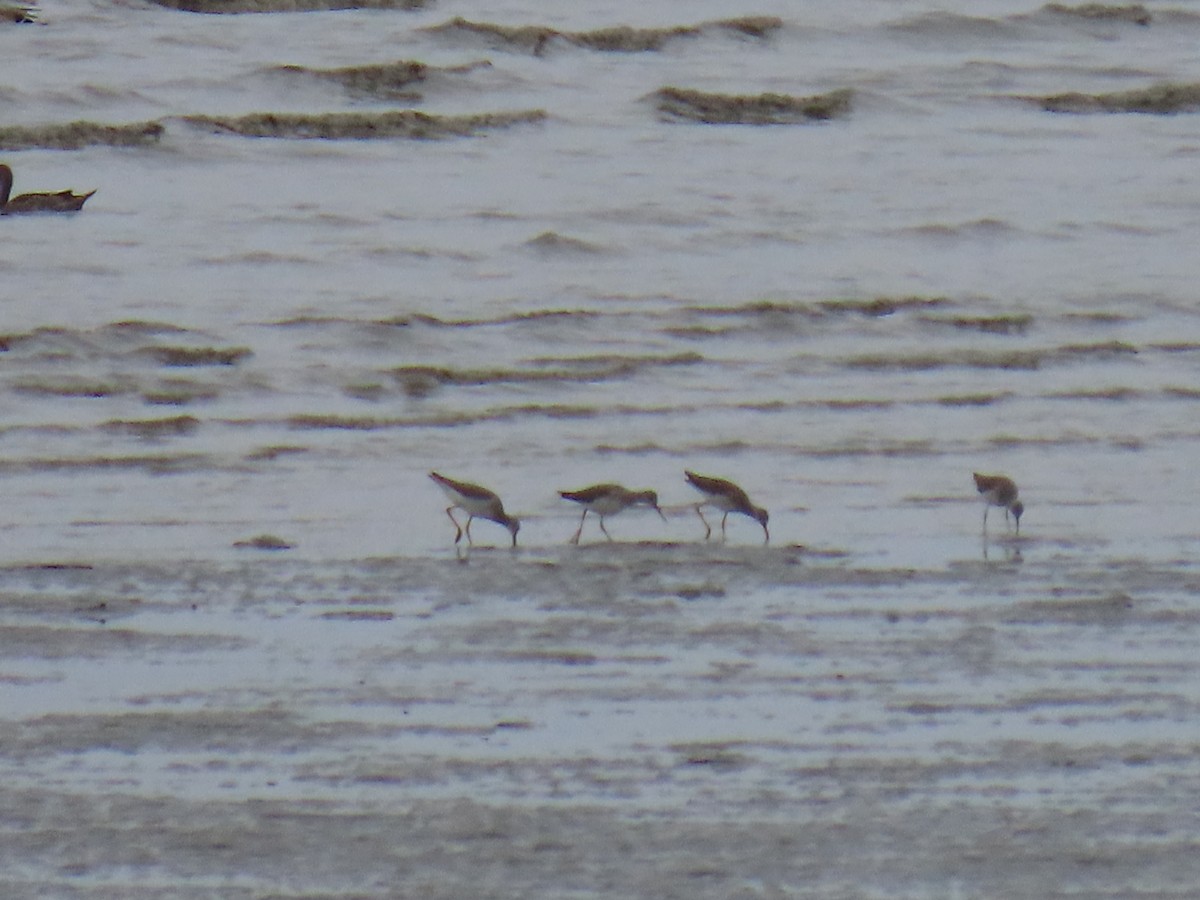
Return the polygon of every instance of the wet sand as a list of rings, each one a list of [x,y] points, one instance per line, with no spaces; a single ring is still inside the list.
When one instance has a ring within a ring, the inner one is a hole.
[[[9,721],[0,740],[5,827],[0,842],[0,892],[6,897],[871,897],[875,896],[1188,897],[1200,877],[1197,742],[1196,569],[1187,563],[1017,561],[1009,541],[993,543],[999,561],[961,560],[939,570],[868,568],[830,554],[730,544],[597,544],[510,552],[478,546],[468,559],[375,558],[331,565],[254,553],[245,563],[103,564],[2,569],[4,678]]]

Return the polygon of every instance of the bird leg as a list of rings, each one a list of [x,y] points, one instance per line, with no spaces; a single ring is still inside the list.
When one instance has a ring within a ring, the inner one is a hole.
[[[464,532],[468,540],[468,544],[473,547],[473,541],[471,537],[470,530],[471,524],[475,516],[469,514],[464,530]]]
[[[600,530],[604,533],[609,542],[613,542],[613,539],[606,529],[604,523],[604,517],[600,515],[599,520]]]
[[[453,515],[452,511],[454,507],[452,506],[446,509],[446,513],[455,526],[456,530],[456,536],[454,542],[456,546],[460,542],[463,532],[461,527]]]
[[[703,503],[695,504],[695,509],[696,513],[706,528],[705,541],[709,540],[711,533],[711,527],[703,515],[701,510]]]
[[[722,541],[724,542],[726,539],[726,525],[728,514],[728,510],[723,515],[721,523]]]
[[[585,508],[581,517],[578,529],[572,538],[569,543],[578,545],[588,510]]]

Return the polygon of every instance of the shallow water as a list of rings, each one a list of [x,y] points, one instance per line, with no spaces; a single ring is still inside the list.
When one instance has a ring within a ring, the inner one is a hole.
[[[1058,115],[1020,98],[1071,91],[1110,92],[1188,80],[1200,19],[1187,5],[1156,7],[1147,27],[992,1],[957,16],[917,3],[632,5],[587,9],[437,4],[427,9],[206,17],[127,1],[46,7],[35,25],[0,26],[0,97],[7,125],[161,121],[163,138],[149,147],[5,151],[20,191],[99,188],[79,216],[1,219],[0,469],[6,486],[0,595],[4,896],[522,896],[1191,896],[1196,882],[1196,538],[1199,340],[1195,291],[1194,115]],[[188,116],[383,111],[410,103],[435,116],[545,110],[546,118],[447,140],[258,140],[198,127]],[[649,97],[665,85],[726,94],[854,92],[849,116],[766,127],[665,122]],[[783,25],[760,39],[709,25],[650,52],[603,53],[554,37],[539,52],[442,25],[454,18],[578,34],[612,26],[689,27],[745,15],[780,15]],[[431,469],[492,486],[523,523],[515,553],[499,527],[477,521],[474,549],[457,553]],[[734,478],[771,511],[771,546],[752,520],[731,516],[726,543],[704,542],[683,468]],[[656,489],[669,520],[629,511],[567,547],[580,515],[555,492],[605,480]],[[402,60],[431,67],[411,98],[379,97],[280,66],[332,69]],[[993,509],[985,541],[971,471],[1013,475],[1027,508],[1018,539]]]

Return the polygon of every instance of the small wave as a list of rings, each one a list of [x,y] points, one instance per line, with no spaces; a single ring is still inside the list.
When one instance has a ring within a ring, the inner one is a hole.
[[[987,368],[1018,370],[1036,370],[1047,364],[1062,363],[1085,357],[1117,358],[1138,353],[1137,347],[1123,342],[1113,341],[1090,344],[1075,344],[1043,349],[1000,351],[986,351],[971,349],[948,349],[942,352],[929,352],[909,354],[869,354],[851,357],[843,362],[847,368],[886,371],[921,371],[948,368]]]
[[[951,407],[974,406],[990,406],[1008,399],[1013,396],[1011,392],[1001,392],[999,393],[983,393],[963,395],[951,395],[938,398],[936,402],[940,405]]]
[[[180,334],[189,332],[187,328],[169,323],[141,320],[124,320],[101,326],[99,331],[125,335],[146,336],[166,334]]]
[[[1171,83],[1167,82],[1140,89],[1110,93],[1089,94],[1078,92],[1033,96],[1025,95],[1015,98],[1036,105],[1049,112],[1070,113],[1134,113],[1167,115],[1179,113],[1200,111],[1200,83]]]
[[[160,473],[184,471],[197,471],[215,468],[224,468],[207,455],[198,453],[178,453],[174,454],[151,454],[111,456],[65,457],[52,457],[18,460],[5,460],[0,463],[0,469],[9,471],[36,472],[103,470],[141,470],[156,474]]]
[[[871,354],[852,357],[844,361],[847,368],[883,371],[922,371],[956,367],[1034,370],[1039,369],[1044,360],[1044,354],[1037,351],[1010,351],[998,353],[968,350],[937,353],[928,353],[897,355]]]
[[[581,239],[564,236],[552,231],[546,231],[525,242],[525,247],[536,251],[540,254],[549,256],[557,255],[597,254],[604,252],[604,248]]]
[[[855,299],[842,299],[828,300],[811,303],[768,301],[758,301],[730,306],[683,307],[685,313],[709,317],[742,317],[751,319],[762,318],[775,323],[782,317],[795,317],[810,319],[832,316],[855,315],[870,318],[878,318],[890,316],[900,312],[925,310],[943,307],[951,302],[945,297],[909,296],[905,297],[879,297],[865,300]]]
[[[669,43],[681,39],[694,38],[707,33],[733,33],[759,39],[765,38],[782,27],[782,20],[773,16],[747,16],[709,22],[698,25],[661,28],[636,28],[620,26],[583,32],[571,32],[538,25],[512,26],[470,21],[460,17],[424,30],[428,33],[444,37],[480,40],[495,48],[541,55],[552,42],[599,51],[628,53],[659,51]]]
[[[183,415],[168,418],[141,420],[111,420],[100,426],[106,430],[130,434],[142,438],[152,438],[190,434],[200,427],[200,421],[192,416]]]
[[[609,316],[620,316],[624,313],[602,313],[591,310],[555,310],[551,309],[512,313],[491,317],[452,319],[443,319],[433,316],[418,314],[411,317],[411,321],[427,326],[453,328],[487,327],[556,320],[571,321],[582,321]]]
[[[332,316],[302,315],[269,323],[271,326],[285,328],[316,328],[349,326],[391,330],[416,326],[451,329],[506,326],[515,324],[534,323],[549,321],[586,321],[600,318],[627,315],[621,312],[603,313],[592,310],[573,309],[555,310],[551,309],[511,313],[490,317],[447,319],[422,313],[415,313],[383,319],[363,320]]]
[[[939,223],[930,223],[899,229],[899,233],[926,237],[945,238],[953,238],[970,237],[968,238],[1003,236],[1018,231],[1011,224],[998,219],[985,217],[980,219],[955,224]]]
[[[753,95],[736,95],[713,93],[668,86],[662,88],[650,95],[660,113],[667,119],[693,121],[708,124],[739,124],[762,125],[792,124],[841,118],[849,114],[854,91],[847,89],[839,89],[828,93],[804,97],[773,93]]]
[[[987,440],[987,444],[993,447],[1005,449],[1055,447],[1092,446],[1102,443],[1102,438],[1092,435],[1073,432],[1055,436],[1020,436],[1008,434],[995,435]]]
[[[165,366],[176,367],[219,366],[233,366],[252,355],[252,351],[246,347],[221,348],[213,347],[199,347],[156,346],[144,348],[141,352]]]
[[[1096,400],[1123,401],[1141,398],[1145,396],[1144,392],[1131,388],[1115,386],[1108,388],[1071,390],[1046,393],[1041,396],[1047,399],[1060,399],[1076,401],[1081,400]]]
[[[220,395],[219,390],[211,385],[196,383],[182,379],[166,379],[158,387],[142,390],[142,401],[148,405],[169,406],[186,406],[199,402],[207,402],[217,399]]]
[[[839,398],[822,401],[812,404],[829,410],[838,412],[887,409],[895,406],[895,401],[866,398]]]
[[[165,131],[164,127],[159,121],[152,121],[122,125],[112,125],[82,121],[67,124],[35,126],[0,126],[0,149],[13,151],[31,149],[55,149],[72,150],[92,146],[142,146],[157,143]]]
[[[822,312],[830,314],[855,314],[873,318],[890,316],[902,311],[922,310],[941,307],[950,304],[949,298],[941,297],[910,296],[901,298],[880,297],[869,300],[834,300],[819,302],[818,307]]]
[[[905,36],[940,40],[959,38],[974,39],[981,38],[992,39],[1018,36],[1020,32],[1015,23],[995,18],[974,16],[942,11],[936,11],[922,14],[886,25],[888,31]]]
[[[162,7],[188,12],[208,14],[279,13],[347,10],[358,9],[401,9],[412,10],[424,8],[429,0],[149,0]]]
[[[182,117],[188,124],[220,134],[234,134],[246,137],[337,140],[342,139],[437,139],[472,136],[485,131],[545,121],[547,114],[542,110],[531,110],[487,113],[468,115],[435,115],[412,110],[390,110],[381,112],[354,112],[319,114],[279,113],[258,113],[237,117],[194,115]]]
[[[95,380],[78,376],[60,376],[62,377],[20,379],[13,384],[13,390],[20,394],[45,397],[76,398],[93,398],[97,399],[130,394],[135,392],[135,386],[126,379]]]
[[[801,447],[795,449],[796,455],[818,458],[869,457],[892,458],[923,457],[940,456],[947,452],[946,444],[939,441],[912,439],[914,440],[892,442],[888,441],[854,441],[832,446],[805,448]]]
[[[422,100],[422,94],[412,88],[416,85],[424,85],[437,76],[465,74],[492,65],[489,61],[484,60],[453,67],[438,67],[411,60],[402,60],[389,63],[361,65],[324,69],[293,65],[278,66],[267,71],[284,75],[304,77],[340,84],[349,94],[360,97],[375,97],[394,101],[401,100],[415,102]]]
[[[1169,398],[1187,400],[1200,400],[1200,388],[1187,387],[1181,386],[1168,386],[1163,389],[1164,395]]]
[[[217,266],[234,265],[317,265],[314,259],[296,254],[288,254],[271,251],[257,250],[234,253],[227,256],[217,257],[205,257],[199,261],[205,264]]]
[[[239,549],[251,549],[273,551],[283,551],[293,549],[295,545],[277,536],[268,534],[262,534],[254,537],[235,541],[232,546]]]
[[[253,462],[264,461],[273,461],[284,456],[308,453],[310,448],[302,446],[290,445],[272,445],[259,448],[246,454],[243,458],[247,461]]]
[[[921,319],[927,323],[947,326],[958,329],[994,334],[1024,334],[1033,322],[1033,316],[1026,314],[1015,314],[999,316],[975,317],[966,316],[954,317],[928,316]]]
[[[1153,18],[1149,10],[1141,4],[1113,5],[1098,3],[1088,3],[1076,6],[1071,6],[1059,3],[1049,3],[1043,7],[1043,11],[1056,16],[1093,21],[1125,22],[1143,26],[1149,25]]]
[[[704,357],[695,353],[683,353],[665,357],[605,356],[534,360],[533,365],[556,367],[533,370],[501,369],[457,369],[429,366],[403,366],[391,371],[392,376],[409,396],[424,397],[443,386],[483,385],[558,382],[601,382],[629,377],[644,369],[654,367],[698,364],[704,361]]]

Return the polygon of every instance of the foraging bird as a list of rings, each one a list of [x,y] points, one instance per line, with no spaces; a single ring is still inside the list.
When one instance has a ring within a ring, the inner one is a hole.
[[[728,480],[700,475],[690,471],[685,470],[686,481],[706,495],[706,499],[695,505],[696,512],[706,527],[706,541],[711,535],[711,528],[700,510],[704,506],[715,506],[724,512],[721,523],[723,541],[726,534],[726,521],[730,512],[740,513],[755,519],[763,528],[765,537],[764,544],[769,542],[768,513],[766,509],[753,505],[743,489]]]
[[[609,541],[613,540],[605,528],[604,521],[606,516],[615,515],[634,505],[643,504],[655,510],[666,522],[666,518],[659,507],[656,493],[652,490],[632,491],[615,484],[600,484],[574,491],[560,491],[560,495],[565,499],[582,504],[583,510],[579,526],[569,543],[578,544],[588,512],[594,512],[599,518],[600,529]]]
[[[470,533],[471,522],[477,517],[495,522],[507,528],[512,536],[512,546],[517,547],[517,535],[520,525],[518,519],[507,515],[500,499],[494,492],[475,484],[457,481],[443,476],[436,472],[430,472],[430,476],[443,490],[451,501],[451,505],[445,511],[457,529],[454,543],[458,544],[465,532],[469,544],[473,545]],[[455,507],[469,513],[465,528],[459,525],[452,512]]]
[[[986,504],[984,508],[983,528],[985,536],[987,531],[987,513],[991,506],[1004,507],[1007,523],[1011,511],[1016,523],[1016,534],[1019,535],[1020,518],[1024,511],[1023,503],[1018,499],[1018,489],[1012,479],[1002,475],[988,475],[973,473],[976,488]]]
[[[25,194],[10,198],[13,181],[13,172],[7,164],[0,164],[0,215],[46,212],[72,212],[80,210],[84,204],[96,191],[94,190],[82,195],[76,194],[69,190],[52,193],[35,193]]]

